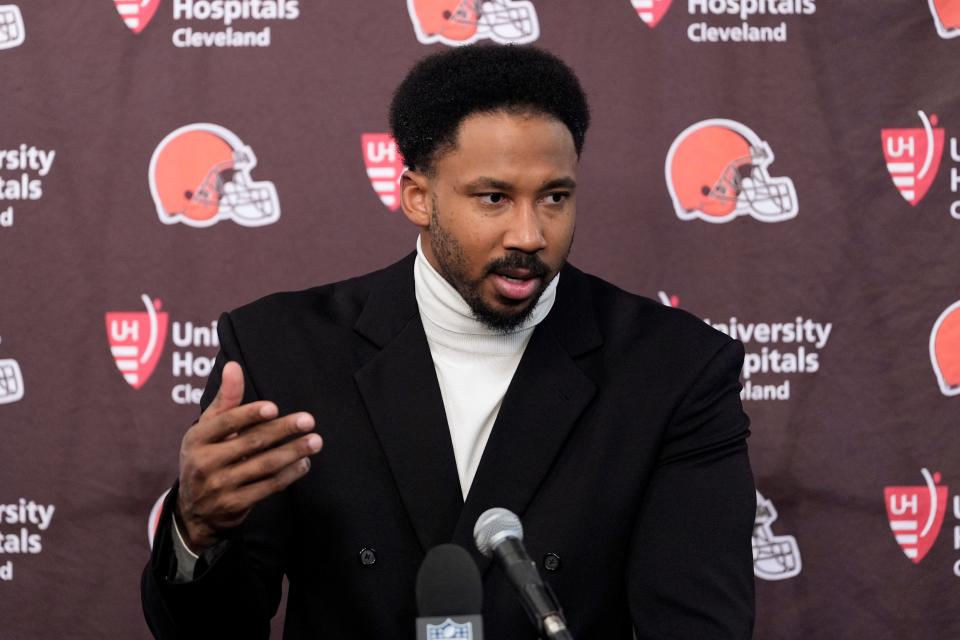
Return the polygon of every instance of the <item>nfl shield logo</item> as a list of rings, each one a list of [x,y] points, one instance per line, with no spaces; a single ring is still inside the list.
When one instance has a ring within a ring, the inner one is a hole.
[[[161,304],[159,300],[152,301],[145,293],[141,297],[147,312],[107,312],[105,316],[106,330],[111,351],[118,369],[130,386],[139,390],[152,374],[156,366],[165,341],[169,314],[160,311]]]
[[[631,0],[631,3],[640,18],[648,27],[652,28],[656,27],[671,5],[672,0]]]
[[[936,114],[928,118],[922,110],[918,112],[923,128],[892,129],[882,129],[881,134],[884,154],[888,171],[894,184],[908,203],[915,206],[924,198],[930,188],[939,168],[944,145],[945,135],[944,128],[935,128],[938,123]]]
[[[449,618],[439,625],[427,624],[427,636],[428,640],[442,640],[446,639],[473,640],[473,636],[472,623],[468,622],[460,625]]]
[[[373,188],[384,205],[392,211],[396,211],[400,207],[399,189],[399,179],[404,169],[404,162],[395,142],[391,135],[384,133],[363,133],[362,138],[362,150],[367,174]]]
[[[926,486],[901,486],[885,487],[884,495],[890,528],[906,557],[916,564],[920,562],[929,552],[941,529],[947,504],[948,487],[938,485],[941,479],[939,473],[930,474],[924,467],[921,472],[926,482]]]

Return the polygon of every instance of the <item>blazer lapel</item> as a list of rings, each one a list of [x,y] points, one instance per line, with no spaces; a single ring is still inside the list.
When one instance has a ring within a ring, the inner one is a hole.
[[[383,349],[356,371],[354,377],[415,531],[424,550],[450,540],[463,503],[443,402],[429,348],[418,312],[413,287],[413,260],[409,257],[387,270],[387,280],[372,292],[354,329]]]
[[[454,533],[454,542],[470,550],[482,572],[490,562],[476,552],[472,533],[477,517],[488,508],[504,507],[521,516],[542,482],[578,418],[595,394],[596,385],[576,361],[578,357],[598,347],[602,342],[585,276],[574,268],[568,267],[562,272],[555,304],[549,315],[534,331],[505,396]]]

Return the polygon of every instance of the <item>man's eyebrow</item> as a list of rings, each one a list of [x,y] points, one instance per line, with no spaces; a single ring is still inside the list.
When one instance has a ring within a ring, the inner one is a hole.
[[[574,190],[576,187],[576,183],[574,179],[570,177],[563,177],[546,182],[541,188],[542,191],[564,188],[570,190]]]
[[[464,185],[464,189],[469,191],[483,189],[489,189],[499,191],[510,191],[514,188],[510,183],[490,177],[480,177]]]
[[[480,177],[464,185],[465,190],[491,189],[492,190],[508,192],[513,190],[513,185],[509,183],[495,178],[487,177]],[[576,188],[576,183],[574,179],[570,177],[563,177],[548,181],[540,186],[539,190],[544,191],[562,188],[572,190]]]

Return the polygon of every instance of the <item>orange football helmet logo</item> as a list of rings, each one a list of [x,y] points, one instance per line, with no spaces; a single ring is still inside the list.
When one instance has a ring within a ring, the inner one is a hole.
[[[935,323],[931,332],[929,348],[932,366],[936,375],[941,392],[947,396],[953,396],[960,395],[960,299],[944,310]]]
[[[928,0],[931,12],[933,16],[938,34],[941,38],[947,39],[960,37],[960,0]]]
[[[231,131],[218,125],[206,123],[196,123],[179,128],[166,136],[153,153],[149,169],[149,185],[159,218],[165,224],[183,223],[195,227],[208,227],[221,220],[230,219],[244,226],[253,227],[266,225],[277,221],[280,215],[280,207],[274,183],[267,181],[254,181],[250,173],[257,163],[253,150]]]
[[[422,44],[441,43],[451,46],[467,45],[485,37],[501,44],[521,44],[533,42],[539,37],[539,25],[536,10],[530,0],[407,0],[408,12],[413,23],[417,38]]]
[[[794,218],[799,211],[796,191],[792,179],[785,177],[772,177],[767,170],[775,157],[768,143],[760,139],[754,131],[739,122],[723,119],[711,119],[699,122],[687,128],[672,143],[666,159],[665,176],[668,188],[677,216],[684,221],[698,218],[711,223],[724,223],[744,214],[765,222],[777,222]]]

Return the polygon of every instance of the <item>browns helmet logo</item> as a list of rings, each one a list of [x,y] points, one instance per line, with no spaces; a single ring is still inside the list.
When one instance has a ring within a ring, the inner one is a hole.
[[[12,403],[22,399],[24,394],[24,386],[22,373],[19,364],[16,359],[6,358],[0,359],[0,404]]]
[[[125,25],[137,35],[146,28],[154,16],[160,4],[160,0],[114,0],[115,6]]]
[[[772,524],[777,518],[777,512],[772,502],[756,491],[757,504],[752,539],[752,544],[755,576],[762,579],[774,581],[791,578],[799,574],[803,568],[799,549],[795,537],[791,535],[776,535],[772,529]]]
[[[441,43],[451,46],[465,45],[486,38],[501,44],[521,44],[533,42],[539,37],[539,24],[535,8],[530,0],[407,0],[408,11],[413,24],[418,41],[424,44]]]
[[[768,169],[775,159],[771,146],[748,127],[736,121],[724,119],[708,119],[690,126],[675,139],[668,152],[665,168],[665,177],[676,214],[683,221],[698,219],[713,223],[726,223],[740,216],[749,216],[764,222],[778,222],[794,218],[798,212],[798,199],[792,179],[785,177],[772,177]]]
[[[931,361],[941,392],[947,396],[953,396],[960,395],[960,299],[944,310],[935,323],[931,332],[929,348]]]
[[[672,0],[631,0],[631,4],[636,11],[639,18],[650,28],[655,28],[670,7]]]
[[[231,131],[218,125],[206,123],[198,123],[182,127],[167,135],[152,154],[149,170],[149,184],[159,218],[165,224],[183,223],[193,227],[208,227],[221,220],[230,219],[243,226],[256,227],[276,222],[280,216],[280,207],[275,186],[270,181],[254,181],[250,171],[258,164],[253,150]]]
[[[928,0],[930,8],[935,24],[938,35],[942,38],[947,39],[955,38],[960,36],[960,0]]]
[[[25,27],[21,11],[17,5],[0,5],[0,50],[13,48],[22,44],[25,40]]]

